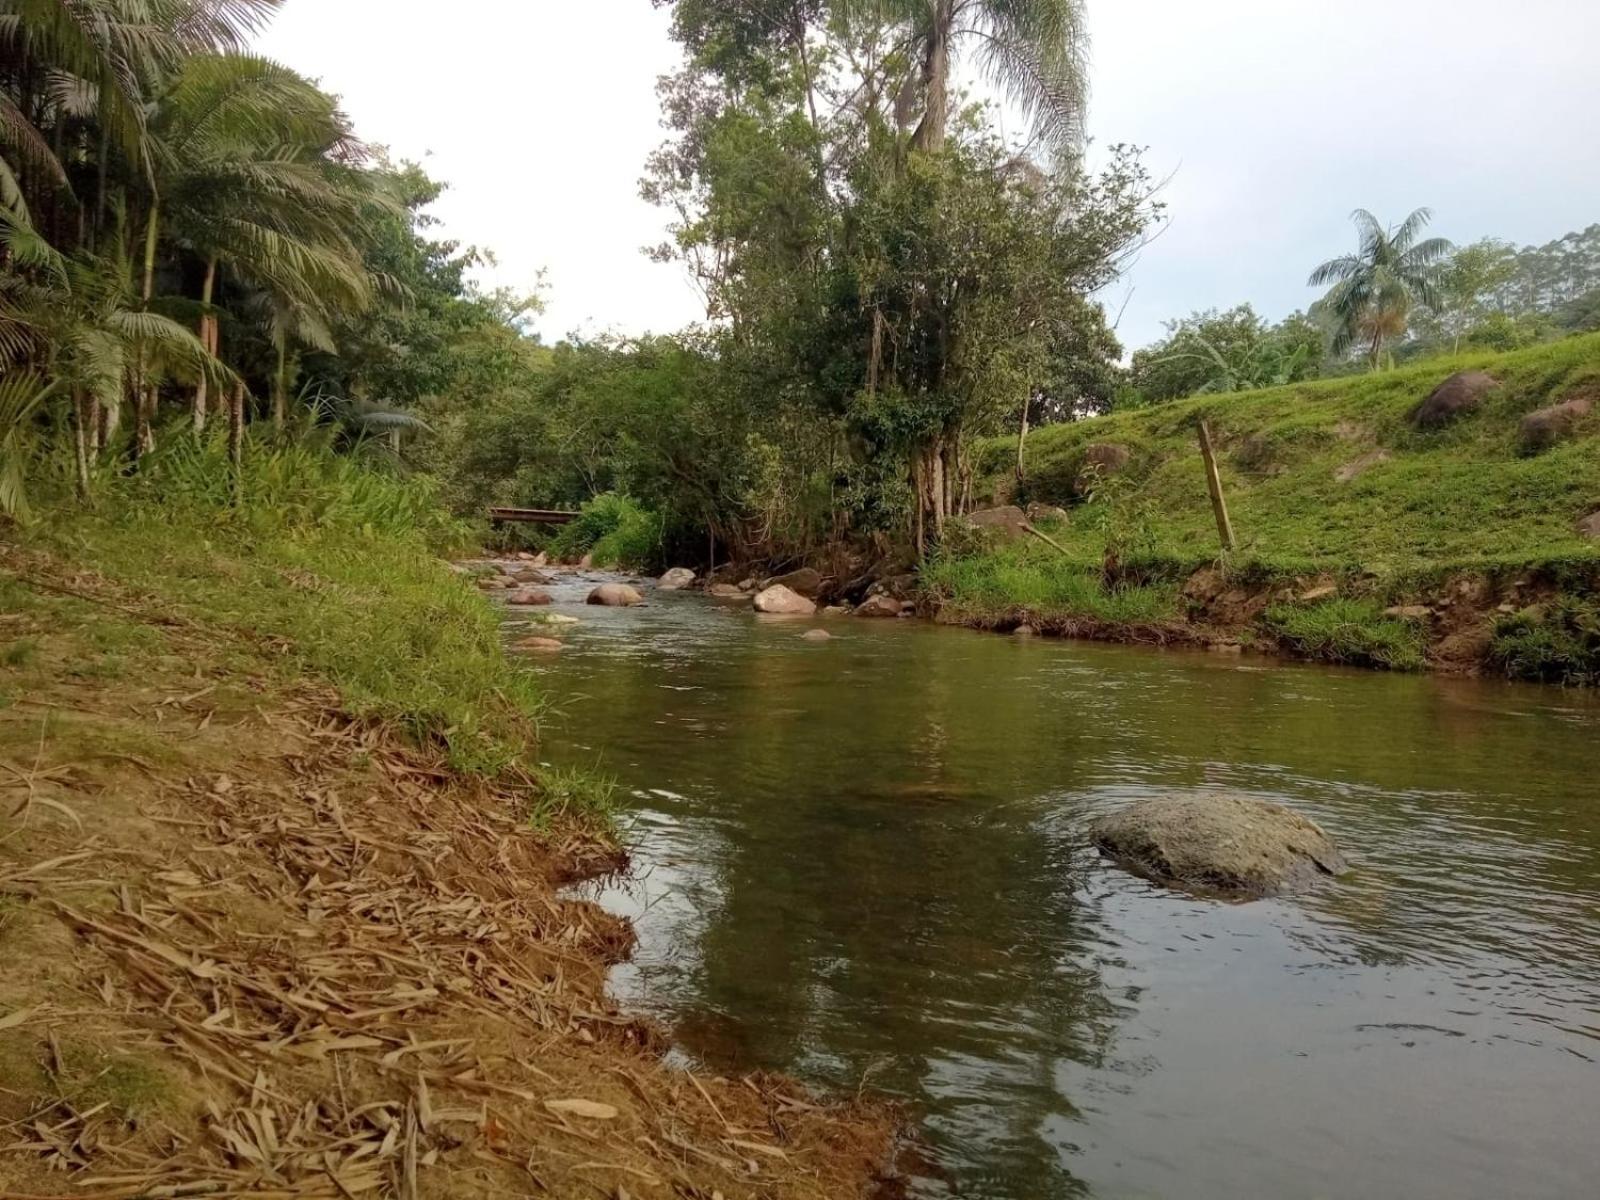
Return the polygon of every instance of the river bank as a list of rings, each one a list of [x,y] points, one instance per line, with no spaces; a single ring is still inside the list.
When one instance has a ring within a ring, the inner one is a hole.
[[[1398,670],[1434,670],[1578,685],[1600,682],[1600,414],[1600,336],[1589,335],[1511,353],[1465,355],[1382,373],[1193,399],[1044,428],[1031,435],[1020,461],[1015,437],[985,443],[980,498],[1012,517],[961,531],[923,573],[924,608],[953,623],[1112,640],[1188,644]],[[1202,420],[1208,426],[1236,544],[1223,551],[1196,434]],[[1019,528],[1025,509],[1035,513],[1048,542]]]
[[[69,521],[4,547],[0,722],[5,798],[0,814],[0,1072],[0,1196],[83,1195],[469,1196],[533,1192],[563,1196],[831,1197],[865,1194],[888,1158],[895,1120],[880,1105],[822,1101],[779,1077],[695,1074],[663,1063],[664,1038],[607,997],[606,973],[630,951],[629,925],[566,893],[571,883],[618,867],[601,792],[575,772],[541,778],[526,762],[545,702],[527,670],[503,656],[497,613],[413,538],[327,529],[218,530],[211,515],[171,511]]]

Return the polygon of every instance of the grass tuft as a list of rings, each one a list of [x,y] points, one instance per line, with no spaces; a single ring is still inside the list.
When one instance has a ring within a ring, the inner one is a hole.
[[[1338,598],[1311,605],[1280,604],[1270,607],[1265,614],[1265,626],[1304,657],[1327,662],[1406,671],[1420,670],[1425,664],[1426,638],[1418,621],[1386,616],[1377,601]]]

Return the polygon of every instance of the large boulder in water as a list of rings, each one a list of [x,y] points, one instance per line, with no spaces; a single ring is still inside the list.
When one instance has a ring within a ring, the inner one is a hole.
[[[783,585],[775,584],[764,589],[754,597],[754,606],[757,612],[779,615],[813,615],[816,611],[816,605],[812,601]]]
[[[1097,822],[1091,834],[1097,846],[1119,864],[1157,882],[1188,889],[1248,899],[1299,891],[1321,878],[1345,872],[1348,865],[1329,835],[1312,821],[1276,803],[1239,795],[1195,793],[1162,796],[1140,801]]]
[[[590,605],[613,607],[629,607],[643,604],[642,594],[629,585],[617,583],[606,583],[597,587],[588,595],[586,603]]]
[[[906,606],[904,602],[884,594],[879,594],[868,598],[853,611],[855,616],[869,618],[898,618]]]
[[[671,569],[661,576],[657,583],[659,589],[668,591],[681,590],[693,584],[696,578],[696,574],[693,570],[679,567]]]
[[[509,597],[508,603],[514,606],[525,607],[550,605],[553,601],[552,596],[541,588],[527,587],[517,591]]]
[[[1461,416],[1476,411],[1484,396],[1501,385],[1499,381],[1482,371],[1461,371],[1450,376],[1411,411],[1410,418],[1414,425],[1423,430],[1437,429],[1449,424]]]

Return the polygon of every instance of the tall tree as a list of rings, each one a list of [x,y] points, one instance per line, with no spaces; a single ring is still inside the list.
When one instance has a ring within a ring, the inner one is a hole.
[[[900,34],[900,48],[912,66],[897,97],[896,110],[903,128],[921,110],[911,143],[920,150],[942,150],[948,133],[953,73],[960,50],[970,46],[980,73],[1026,113],[1037,135],[1054,149],[1069,149],[1079,141],[1087,96],[1087,29],[1085,0],[837,0],[845,16],[892,23]]]
[[[1441,267],[1455,247],[1443,237],[1417,240],[1433,216],[1430,208],[1418,208],[1396,227],[1386,227],[1365,208],[1351,214],[1361,240],[1358,252],[1324,262],[1309,276],[1308,287],[1333,285],[1321,303],[1336,324],[1332,349],[1337,355],[1357,344],[1365,344],[1372,369],[1380,367],[1384,342],[1404,336],[1412,306],[1418,302],[1433,305],[1437,302]]]

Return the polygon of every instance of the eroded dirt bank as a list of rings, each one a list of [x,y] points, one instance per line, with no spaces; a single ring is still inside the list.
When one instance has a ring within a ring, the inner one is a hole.
[[[102,581],[43,559],[5,555],[11,596],[27,598],[0,615],[6,653],[0,735],[0,1197],[352,1196],[835,1197],[865,1194],[889,1152],[892,1118],[869,1104],[823,1102],[782,1079],[700,1077],[662,1065],[660,1036],[607,1001],[604,972],[630,945],[628,926],[557,891],[566,880],[611,866],[615,852],[575,829],[529,830],[525,791],[455,777],[381,729],[352,725],[327,691],[276,684],[266,665],[274,650],[145,607]]]

